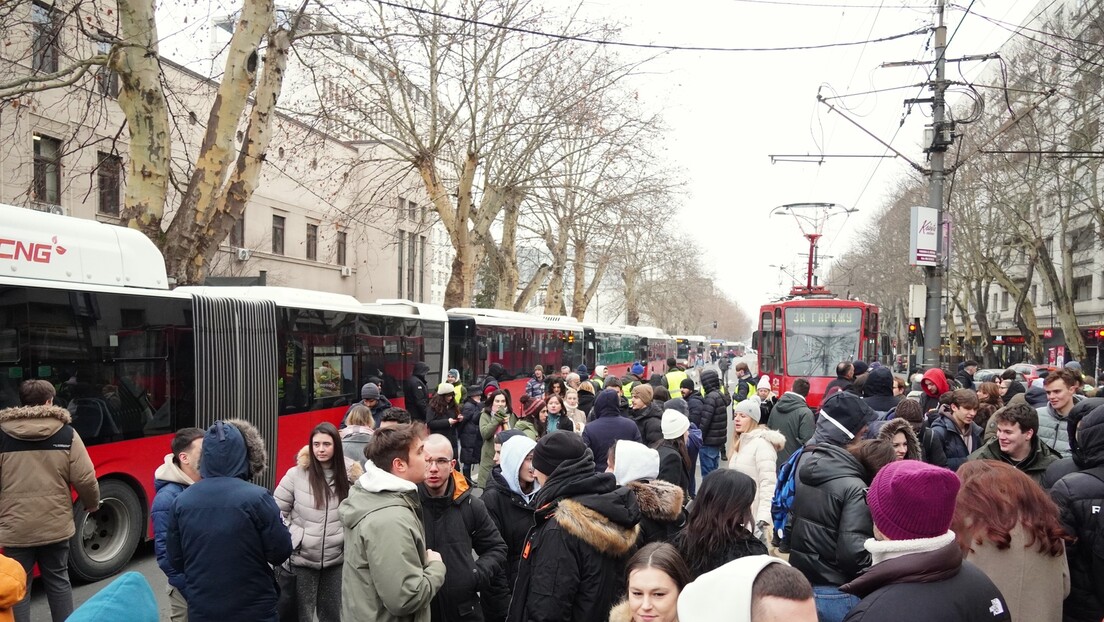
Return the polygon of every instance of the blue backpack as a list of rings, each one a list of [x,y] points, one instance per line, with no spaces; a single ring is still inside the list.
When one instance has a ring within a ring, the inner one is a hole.
[[[793,504],[796,482],[796,472],[799,459],[806,449],[802,446],[797,449],[780,468],[777,477],[775,492],[771,502],[771,512],[775,536],[778,540],[782,539],[786,522]]]

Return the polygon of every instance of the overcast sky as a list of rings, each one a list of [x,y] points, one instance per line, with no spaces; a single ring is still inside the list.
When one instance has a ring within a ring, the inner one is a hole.
[[[804,281],[804,267],[793,268],[807,245],[792,217],[768,215],[776,205],[808,201],[837,203],[860,212],[828,220],[821,255],[837,255],[847,248],[853,234],[880,209],[886,192],[907,168],[901,160],[829,159],[822,165],[771,163],[770,154],[884,154],[886,149],[815,100],[820,85],[842,95],[922,83],[930,67],[878,68],[884,62],[932,59],[926,33],[889,42],[812,51],[774,52],[670,52],[651,64],[657,76],[641,80],[642,91],[653,104],[662,108],[672,131],[670,154],[684,171],[690,189],[680,220],[698,240],[697,250],[717,276],[717,284],[753,315],[760,304],[790,289],[791,278],[770,265],[783,265]],[[628,23],[622,40],[675,45],[754,48],[798,46],[877,39],[908,32],[935,23],[929,0],[699,0],[676,4],[660,0],[583,0],[583,14],[615,16]],[[1037,6],[1036,0],[976,0],[965,19],[962,5],[947,9],[948,35],[958,29],[950,43],[948,59],[997,51],[1012,33],[979,16],[1018,24],[1051,2]],[[851,117],[886,141],[893,137],[904,111],[903,100],[921,96],[919,87],[843,99],[854,112]],[[930,106],[915,107],[891,144],[919,162],[924,162],[920,146],[924,124],[930,122]],[[983,71],[982,63],[948,64],[948,79],[975,79]]]
[[[754,316],[759,305],[789,290],[792,274],[803,281],[806,243],[792,217],[768,215],[775,206],[797,202],[831,202],[860,211],[828,220],[821,248],[823,268],[851,244],[854,234],[880,210],[888,190],[909,170],[900,159],[827,159],[824,164],[771,163],[771,154],[886,154],[885,148],[815,100],[817,92],[847,94],[882,91],[836,100],[857,122],[918,162],[926,163],[920,146],[924,126],[930,119],[930,105],[914,106],[899,130],[905,99],[928,95],[915,85],[925,80],[931,65],[881,69],[882,63],[933,59],[928,33],[888,41],[807,51],[763,52],[670,51],[647,64],[648,75],[636,78],[644,105],[662,111],[670,130],[667,153],[688,184],[678,221],[697,241],[686,253],[698,253],[717,277],[716,284]],[[622,42],[701,47],[774,48],[865,41],[907,33],[934,24],[933,0],[695,0],[678,4],[663,0],[581,0],[580,17],[624,23]],[[1059,0],[957,0],[965,6],[951,5],[945,13],[950,43],[948,58],[996,52],[1016,28],[997,26],[986,17],[1016,25]],[[211,54],[195,47],[208,47],[205,27],[223,6],[241,6],[233,0],[211,0],[209,15],[168,18],[164,9],[158,14],[164,54],[180,60]],[[948,63],[947,79],[972,81],[983,72],[983,62]],[[655,50],[621,49],[626,58],[653,57]],[[575,6],[579,0],[538,0],[554,6]]]

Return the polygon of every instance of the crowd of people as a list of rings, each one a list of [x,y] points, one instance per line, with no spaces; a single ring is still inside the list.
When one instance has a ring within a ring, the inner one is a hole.
[[[643,364],[623,379],[584,367],[547,374],[538,367],[517,401],[495,381],[463,387],[454,373],[427,395],[419,413],[380,404],[379,387],[367,383],[340,427],[325,422],[315,426],[273,494],[247,481],[269,463],[260,433],[246,421],[226,418],[207,429],[180,429],[157,473],[153,515],[157,561],[166,576],[173,620],[348,620],[533,622],[606,620],[617,622],[920,620],[1083,622],[1104,620],[1104,532],[1104,397],[1094,398],[1076,367],[1052,371],[1036,387],[1003,380],[974,384],[970,361],[956,374],[934,368],[904,379],[878,363],[843,361],[817,409],[809,407],[810,382],[798,378],[782,396],[738,362],[730,385],[712,368],[702,369],[697,382],[672,360],[667,373],[646,377]],[[12,460],[59,459],[40,444],[21,454],[11,443],[40,443],[68,427],[51,409],[45,383],[30,387],[23,408],[0,412],[0,528],[13,515],[6,476]],[[56,621],[69,612],[47,574],[56,557],[52,542],[16,540],[3,528],[5,553],[20,562],[38,559]],[[76,436],[66,457],[75,465],[73,484],[89,509],[98,503],[94,476]]]

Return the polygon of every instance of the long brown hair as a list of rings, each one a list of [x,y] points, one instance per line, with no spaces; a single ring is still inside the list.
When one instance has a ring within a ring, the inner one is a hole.
[[[350,485],[346,469],[341,440],[337,428],[330,422],[321,422],[311,431],[308,443],[308,453],[310,460],[308,467],[308,478],[316,509],[321,509],[330,495],[335,495],[339,503],[348,496]],[[333,486],[332,490],[326,479],[324,468],[315,455],[313,449],[313,437],[318,434],[326,434],[332,439],[334,447],[331,462],[331,467],[333,474]]]
[[[1065,541],[1071,539],[1064,531],[1059,521],[1059,513],[1056,505],[1040,486],[1014,467],[1000,461],[977,460],[965,462],[956,473],[962,482],[957,498],[952,527],[965,554],[986,541],[992,542],[1000,550],[1009,549],[1011,541],[1011,534],[1017,526],[1022,526],[1027,536],[1027,546],[1035,546],[1040,553],[1058,556],[1064,551]]]
[[[656,568],[666,574],[674,581],[680,593],[691,580],[689,568],[675,547],[667,542],[653,542],[639,549],[627,563],[625,575],[627,582],[631,580],[631,575],[634,571],[650,568]]]

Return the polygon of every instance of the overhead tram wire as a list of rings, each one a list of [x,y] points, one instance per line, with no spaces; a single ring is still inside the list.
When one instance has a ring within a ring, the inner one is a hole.
[[[627,48],[673,51],[704,52],[735,52],[739,53],[758,52],[778,52],[818,50],[886,42],[926,33],[929,29],[923,28],[875,39],[799,46],[764,47],[749,47],[745,48],[708,46],[686,46],[624,42],[553,33],[493,23],[404,5],[384,0],[374,0],[380,5],[424,15],[485,27],[558,40]]]

